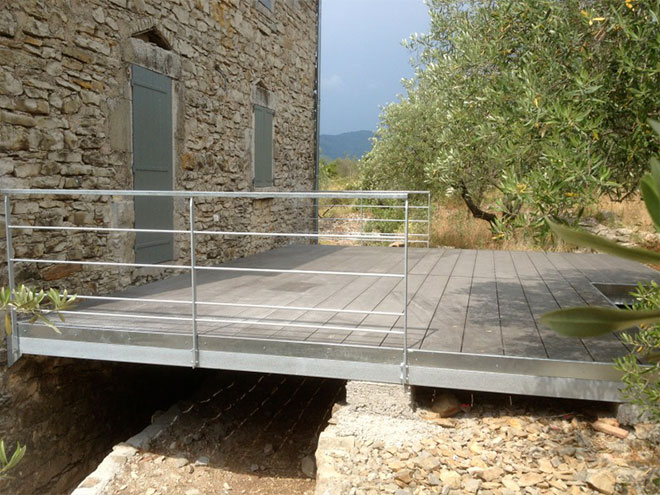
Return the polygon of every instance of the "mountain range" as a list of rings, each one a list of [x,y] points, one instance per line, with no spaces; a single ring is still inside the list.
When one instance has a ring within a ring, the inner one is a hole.
[[[358,131],[348,132],[335,135],[325,134],[320,134],[320,150],[321,158],[328,160],[333,160],[346,157],[358,159],[372,148],[370,139],[373,137],[373,132],[366,130]]]

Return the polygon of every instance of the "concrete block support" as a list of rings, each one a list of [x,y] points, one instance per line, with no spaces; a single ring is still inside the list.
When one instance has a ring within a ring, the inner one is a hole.
[[[395,418],[403,418],[410,419],[414,418],[414,409],[410,389],[406,390],[402,385],[377,383],[358,381],[349,381],[346,385],[346,402],[350,408],[363,413],[383,415]]]

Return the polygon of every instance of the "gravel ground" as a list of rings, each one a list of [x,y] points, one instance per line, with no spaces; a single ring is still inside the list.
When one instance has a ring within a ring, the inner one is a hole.
[[[611,412],[594,410],[598,404],[491,395],[467,395],[461,412],[452,418],[442,418],[431,410],[432,401],[419,409],[417,419],[394,418],[346,406],[336,412],[322,436],[317,458],[320,469],[316,495],[335,494],[359,495],[466,494],[494,495],[539,494],[631,494],[660,493],[660,430],[657,425],[641,424],[629,430],[627,438],[621,439],[594,430],[591,423],[597,416],[610,423],[614,423]]]
[[[191,400],[178,404],[181,412],[177,419],[146,448],[129,458],[113,481],[104,490],[103,494],[158,495],[312,494],[315,486],[313,457],[319,432],[326,426],[332,404],[343,398],[343,381],[242,373],[219,373],[202,386]]]
[[[212,495],[258,494],[279,495],[410,495],[433,494],[527,495],[630,494],[660,493],[660,487],[651,480],[660,478],[660,427],[644,423],[628,429],[625,440],[593,430],[592,423],[597,417],[613,425],[612,411],[597,403],[551,400],[490,394],[457,393],[460,412],[453,417],[443,417],[432,409],[441,394],[428,388],[416,395],[421,404],[415,413],[400,411],[401,397],[389,404],[381,389],[371,395],[372,408],[356,405],[334,406],[344,399],[343,381],[240,373],[219,373],[202,386],[190,400],[178,404],[180,411],[175,421],[148,446],[129,458],[102,493],[140,495]],[[314,454],[319,436],[318,477],[315,484]]]

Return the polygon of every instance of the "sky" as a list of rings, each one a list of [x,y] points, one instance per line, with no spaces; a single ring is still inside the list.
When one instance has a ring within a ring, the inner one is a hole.
[[[401,78],[409,78],[414,74],[409,62],[411,54],[400,43],[414,32],[427,32],[429,24],[427,9],[422,0],[322,0],[321,75],[321,134],[335,134],[359,130],[375,131],[382,106],[397,100],[397,95],[404,93]]]

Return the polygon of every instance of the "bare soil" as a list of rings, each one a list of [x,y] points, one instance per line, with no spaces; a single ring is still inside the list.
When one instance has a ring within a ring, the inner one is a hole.
[[[179,404],[182,412],[172,426],[155,440],[149,448],[130,459],[120,473],[104,492],[108,494],[152,495],[181,494],[187,495],[226,494],[273,494],[312,495],[315,487],[314,472],[307,469],[314,454],[320,432],[324,429],[331,414],[332,405],[343,398],[344,390],[342,381],[288,376],[222,372],[212,377],[190,399]]]

